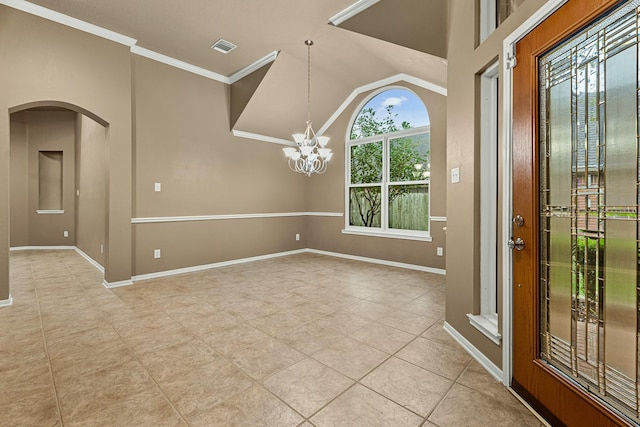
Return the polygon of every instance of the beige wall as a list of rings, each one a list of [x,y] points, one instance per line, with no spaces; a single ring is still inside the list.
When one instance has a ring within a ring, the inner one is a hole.
[[[447,6],[447,0],[396,0],[384,2],[378,2],[339,25],[343,28],[433,55],[446,58]],[[407,27],[414,31],[406,31]]]
[[[447,109],[448,120],[447,135],[447,170],[460,167],[460,183],[447,185],[447,248],[448,256],[446,261],[447,279],[446,321],[498,366],[502,365],[501,349],[468,323],[467,313],[476,313],[479,306],[479,275],[480,243],[479,214],[480,208],[479,159],[479,127],[478,76],[501,55],[503,40],[530,16],[544,4],[545,0],[527,0],[495,31],[477,48],[477,10],[471,7],[469,0],[450,0],[449,5],[448,100]],[[502,243],[507,237],[499,235],[498,242]],[[502,176],[503,160],[498,175]],[[499,218],[500,223],[510,218]],[[498,301],[499,315],[502,302]],[[499,118],[501,127],[502,118],[500,113]],[[502,152],[502,141],[499,148]]]
[[[106,130],[102,125],[81,114],[77,114],[76,123],[76,147],[77,167],[76,188],[80,191],[76,199],[76,246],[101,265],[104,266],[104,251],[106,223],[105,225],[106,201],[107,151]]]
[[[134,57],[135,71],[135,191],[134,214],[135,218],[301,212],[306,211],[304,195],[306,178],[288,170],[280,145],[234,138],[229,129],[228,86],[142,57]],[[304,241],[295,241],[295,233],[303,233],[304,217],[273,218],[134,224],[135,257],[133,274],[138,275],[304,248]],[[161,259],[153,259],[153,249],[161,249]],[[156,182],[161,184],[161,192],[153,191]]]
[[[109,124],[108,135],[109,164],[108,189],[108,228],[105,262],[105,278],[111,282],[130,279],[131,275],[131,67],[129,48],[0,5],[0,75],[0,111],[5,111],[0,117],[0,242],[7,242],[0,245],[0,300],[8,297],[9,199],[9,112],[16,112],[33,103],[44,105],[52,101],[64,103],[72,107],[89,111]]]
[[[28,169],[27,112],[19,112],[11,115],[10,120],[10,247],[17,247],[29,245],[28,232],[28,188],[29,178]]]
[[[445,247],[445,235],[442,229],[447,223],[431,221],[430,226],[433,240],[429,242],[342,234],[341,230],[345,228],[345,217],[318,217],[314,216],[307,219],[307,240],[309,248],[412,264],[441,269],[445,268],[445,258],[436,254],[436,247]],[[371,97],[372,91],[358,96],[324,134],[331,137],[329,147],[335,152],[327,171],[324,175],[310,177],[306,195],[307,210],[311,212],[326,212],[345,213],[345,141],[353,114],[360,107],[361,103]],[[429,114],[431,126],[431,163],[430,212],[432,216],[446,217],[446,136],[447,128],[446,110],[447,100],[445,96],[407,83],[400,84],[415,92],[425,104]]]
[[[105,128],[87,117],[72,111],[40,111],[28,110],[11,114],[11,139],[10,143],[11,163],[11,216],[10,239],[12,247],[27,246],[78,246],[98,262],[103,263],[103,255],[100,251],[100,245],[104,244],[105,224],[105,195],[106,151]],[[37,214],[39,195],[39,151],[63,151],[63,214]],[[82,189],[81,197],[76,198],[76,188]],[[68,237],[64,237],[64,231],[68,231]]]
[[[105,146],[106,154],[104,238],[99,230],[101,220],[97,213],[93,225],[85,229],[84,215],[94,217],[82,202],[85,195],[83,163],[87,154],[96,162],[101,154],[84,152],[85,140],[98,139],[99,129],[87,130],[84,118],[81,126],[79,228],[78,244],[93,255],[100,240],[105,242],[105,279],[109,282],[125,281],[136,275],[299,249],[308,247],[440,268],[444,268],[444,258],[435,256],[437,246],[444,247],[443,223],[431,223],[433,243],[342,235],[345,218],[293,217],[131,224],[131,218],[324,211],[344,212],[344,139],[351,114],[366,94],[361,95],[328,131],[335,156],[326,176],[308,178],[288,170],[280,145],[232,137],[230,130],[230,86],[131,54],[126,47],[0,5],[0,109],[12,113],[37,105],[61,105],[93,117],[106,124]],[[432,121],[432,182],[431,215],[445,216],[445,97],[409,85],[426,102]],[[0,243],[0,275],[0,300],[8,297],[9,210],[24,208],[9,206],[9,114],[0,116],[0,160]],[[163,251],[160,259],[153,259],[154,248]],[[154,192],[155,182],[162,183],[162,192]],[[98,176],[86,179],[100,187]]]
[[[75,131],[75,113],[70,111],[27,111],[11,114],[11,140],[10,144],[11,160],[11,219],[10,234],[11,246],[71,246],[75,244],[75,234],[74,225],[75,205],[74,201],[75,159],[74,137]],[[63,155],[62,165],[63,169],[62,182],[63,205],[64,214],[38,214],[40,191],[44,191],[39,186],[39,151],[62,151]],[[68,231],[68,237],[64,237],[63,231]]]
[[[140,275],[194,266],[205,265],[263,255],[285,252],[306,247],[304,240],[295,241],[295,232],[304,229],[305,221],[303,217],[289,218],[220,220],[166,223],[136,224],[134,229],[136,242],[136,259],[135,274]],[[153,249],[161,249],[161,259],[153,259]]]

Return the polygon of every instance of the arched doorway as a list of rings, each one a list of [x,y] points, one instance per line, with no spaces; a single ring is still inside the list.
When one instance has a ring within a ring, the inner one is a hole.
[[[107,237],[107,204],[106,200],[107,176],[107,150],[108,122],[87,110],[72,104],[54,101],[41,101],[21,105],[10,109],[10,242],[11,250],[30,249],[75,249],[104,272]]]

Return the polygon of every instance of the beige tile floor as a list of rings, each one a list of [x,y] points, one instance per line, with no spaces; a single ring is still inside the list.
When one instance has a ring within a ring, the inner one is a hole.
[[[444,310],[444,278],[436,275],[308,254],[298,255],[140,282],[132,286],[108,290],[101,285],[101,274],[74,251],[20,251],[11,253],[11,287],[15,305],[0,310],[0,426],[361,426],[541,426],[540,422],[462,350],[442,329]]]

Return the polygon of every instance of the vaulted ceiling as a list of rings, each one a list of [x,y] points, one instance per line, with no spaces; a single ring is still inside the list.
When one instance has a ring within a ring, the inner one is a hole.
[[[228,77],[274,52],[279,52],[276,59],[233,85],[230,125],[234,130],[288,140],[291,133],[300,132],[306,119],[307,39],[315,41],[311,51],[312,71],[312,118],[316,129],[321,127],[355,90],[401,73],[446,88],[446,51],[447,19],[446,0],[380,0],[338,25],[331,25],[330,19],[355,4],[355,0],[42,0],[29,0],[35,4],[136,39],[138,46]],[[226,56],[209,47],[220,37],[239,46]]]

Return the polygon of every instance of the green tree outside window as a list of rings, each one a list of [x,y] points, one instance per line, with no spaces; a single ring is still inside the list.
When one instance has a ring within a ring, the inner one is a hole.
[[[430,164],[430,136],[429,131],[413,135],[394,137],[392,133],[413,128],[408,121],[397,122],[397,114],[394,110],[394,105],[387,105],[382,116],[378,116],[373,108],[364,108],[357,117],[352,127],[350,136],[352,141],[380,135],[380,141],[376,140],[352,144],[349,151],[350,159],[349,224],[353,226],[381,228],[382,212],[385,206],[382,197],[383,189],[386,189],[387,197],[386,201],[388,223],[386,228],[407,230],[428,231]],[[383,170],[384,166],[385,147],[387,151],[387,159],[388,174]]]

